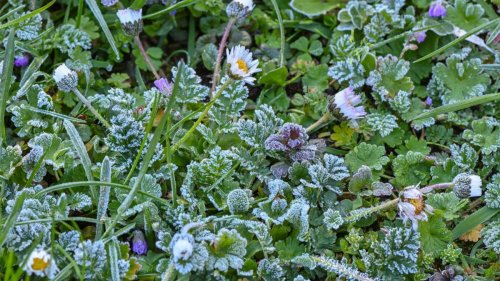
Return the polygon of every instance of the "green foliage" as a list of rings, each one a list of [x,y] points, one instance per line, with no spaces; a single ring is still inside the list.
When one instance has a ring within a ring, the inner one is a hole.
[[[489,21],[484,14],[484,10],[480,4],[473,4],[466,0],[455,0],[454,4],[448,6],[447,11],[447,18],[450,22],[464,30],[468,31]]]
[[[357,146],[350,152],[345,157],[346,164],[349,168],[351,172],[357,171],[360,167],[364,165],[372,169],[378,171],[382,170],[384,165],[385,165],[389,162],[389,158],[385,156],[385,151],[384,147],[365,143],[362,143]]]
[[[448,244],[451,240],[452,236],[450,231],[446,228],[446,225],[439,216],[435,215],[430,217],[428,221],[421,221],[419,224],[420,239],[422,244],[422,248],[425,252],[430,254],[437,255],[442,251],[446,249]]]

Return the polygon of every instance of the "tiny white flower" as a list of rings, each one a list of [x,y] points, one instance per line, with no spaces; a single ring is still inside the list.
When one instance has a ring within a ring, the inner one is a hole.
[[[193,252],[193,248],[194,248],[192,244],[189,240],[185,239],[180,239],[174,244],[173,249],[173,255],[175,259],[179,259],[186,260],[191,256]]]
[[[242,20],[252,11],[255,6],[252,0],[235,0],[228,4],[226,8],[226,12],[229,17],[239,19],[237,20]]]
[[[481,190],[482,181],[480,177],[476,175],[471,175],[467,173],[462,173],[458,175],[452,180],[454,185],[453,190],[456,196],[460,198],[477,197],[482,195],[482,188]]]
[[[24,268],[25,271],[30,275],[34,274],[41,277],[47,277],[50,279],[54,278],[55,274],[59,271],[55,263],[50,254],[48,254],[45,250],[41,249],[35,249],[30,255]]]
[[[227,51],[227,55],[228,73],[230,77],[236,80],[242,80],[248,84],[252,85],[256,78],[252,77],[253,74],[262,71],[258,68],[259,60],[252,60],[252,53],[240,45],[239,45]]]
[[[412,222],[413,229],[417,229],[418,225],[418,221],[427,221],[428,217],[427,214],[432,214],[433,208],[429,205],[425,203],[422,192],[418,188],[414,187],[410,187],[403,191],[403,197],[398,204],[399,214],[404,223],[409,220]]]
[[[334,98],[334,102],[335,106],[346,118],[350,120],[354,120],[359,119],[365,116],[366,114],[365,110],[363,106],[358,106],[361,102],[361,97],[355,94],[353,88],[349,87],[337,93]]]
[[[53,77],[58,86],[61,91],[70,91],[77,87],[78,79],[76,72],[70,69],[63,63],[56,68],[54,72]]]
[[[117,15],[121,24],[123,30],[127,35],[131,36],[135,36],[139,34],[142,30],[143,26],[142,17],[142,9],[136,10],[131,9],[129,8],[125,8],[127,9],[122,9],[117,11]]]

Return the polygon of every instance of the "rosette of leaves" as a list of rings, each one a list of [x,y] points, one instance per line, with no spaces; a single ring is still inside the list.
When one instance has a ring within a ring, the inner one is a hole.
[[[49,111],[53,110],[53,104],[52,99],[43,89],[42,85],[33,84],[26,93],[26,99],[15,101],[6,109],[12,114],[12,121],[17,130],[18,137],[32,137],[38,133],[50,130],[57,130],[57,122],[54,122],[54,118],[47,115],[34,112],[25,106],[30,106],[39,109]],[[17,99],[21,97],[16,96]]]
[[[134,105],[136,104],[136,100],[133,95],[130,94],[119,88],[110,88],[106,94],[96,94],[88,98],[90,102],[104,114],[104,116],[112,117],[124,112],[125,111],[129,111],[128,113],[134,109]]]
[[[209,255],[206,266],[208,270],[219,270],[226,273],[230,268],[238,270],[242,268],[244,263],[243,259],[246,253],[247,240],[240,235],[235,229],[226,229],[222,228],[208,247]]]
[[[342,31],[347,30],[358,29],[362,29],[365,24],[375,12],[375,9],[365,1],[349,1],[346,6],[346,7],[340,10],[337,16],[340,23],[337,27],[337,29]]]
[[[481,152],[486,155],[494,153],[500,148],[500,125],[497,119],[490,117],[483,117],[482,119],[474,120],[471,124],[471,129],[466,129],[463,133],[464,138],[480,148]]]
[[[388,56],[378,58],[376,69],[370,72],[370,74],[367,80],[367,84],[371,86],[376,95],[375,98],[380,101],[385,101],[393,99],[401,91],[409,93],[413,92],[414,86],[410,77],[407,76],[410,66],[408,61],[403,60],[391,55],[386,55]]]
[[[483,62],[478,58],[474,58],[466,60],[463,54],[453,54],[446,59],[446,64],[439,62],[433,68],[431,81],[428,86],[428,90],[436,97],[440,97],[443,104],[449,104],[459,102],[474,97],[483,95],[490,82],[489,76],[478,66]]]
[[[371,245],[373,252],[362,251],[362,259],[365,264],[368,273],[373,276],[381,277],[385,280],[404,280],[404,275],[416,273],[418,269],[417,262],[418,254],[420,246],[419,234],[415,232],[410,228],[393,227],[395,228],[387,228],[383,230],[384,234],[382,239],[376,242]]]

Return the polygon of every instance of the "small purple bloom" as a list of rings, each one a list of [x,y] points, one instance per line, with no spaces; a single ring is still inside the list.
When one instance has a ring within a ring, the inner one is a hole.
[[[294,162],[301,161],[305,161],[314,159],[316,150],[317,150],[315,145],[308,145],[308,136],[306,130],[301,126],[297,124],[291,123],[285,123],[282,127],[277,134],[273,134],[266,139],[265,144],[266,149],[273,151],[282,151],[287,153],[290,159]]]
[[[419,31],[421,32],[417,32],[413,34],[414,37],[418,43],[422,43],[426,38],[426,32],[424,31]]]
[[[143,255],[147,253],[148,247],[147,242],[142,232],[138,230],[136,230],[135,232],[134,230],[132,241],[132,251],[137,254],[139,255]]]
[[[425,104],[430,107],[431,105],[432,107],[432,98],[431,97],[427,97],[425,100]]]
[[[429,9],[428,13],[429,17],[433,18],[437,18],[446,16],[446,8],[443,6],[442,1],[437,1],[433,3],[432,3]]]
[[[27,66],[29,63],[29,57],[26,55],[21,55],[23,56],[19,56],[15,57],[14,64],[15,66],[20,68],[23,67]]]
[[[159,91],[168,96],[170,96],[172,88],[172,86],[168,81],[166,78],[161,78],[154,81],[155,88],[156,87]]]

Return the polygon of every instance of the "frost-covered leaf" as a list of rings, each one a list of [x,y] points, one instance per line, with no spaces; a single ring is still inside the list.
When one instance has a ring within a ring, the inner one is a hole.
[[[180,75],[179,84],[179,88],[178,93],[176,97],[176,102],[180,104],[195,103],[204,100],[208,96],[209,92],[209,88],[201,84],[201,77],[197,76],[195,70],[191,68],[186,65],[182,67],[183,71]],[[184,62],[180,61],[177,67],[172,67],[172,77],[176,77],[181,64],[184,64]]]
[[[445,220],[451,220],[460,217],[459,211],[467,205],[468,200],[459,198],[452,192],[447,193],[436,193],[430,194],[427,198],[426,202],[433,207],[435,211],[438,210]]]
[[[368,114],[366,117],[366,121],[372,130],[377,132],[383,137],[384,137],[390,134],[394,129],[398,127],[398,125],[396,121],[398,119],[393,115],[389,114],[377,113],[371,113],[373,114]]]
[[[487,207],[493,208],[500,209],[500,173],[496,173],[498,174],[493,175],[490,183],[486,185],[485,199]]]
[[[500,126],[499,121],[491,117],[485,117],[483,118],[472,121],[471,125],[472,129],[466,129],[463,133],[464,139],[469,140],[473,144],[480,147],[482,153],[487,155],[495,152],[499,149],[500,145]]]
[[[484,14],[485,12],[481,5],[479,4],[470,3],[468,0],[455,0],[454,4],[448,6],[447,11],[446,19],[450,21],[450,22],[464,30],[468,31],[478,26],[485,24],[488,20]]]
[[[401,91],[411,93],[414,88],[413,81],[407,76],[410,66],[409,62],[388,54],[387,56],[377,58],[377,68],[371,72],[366,83],[371,86],[376,94],[378,99],[383,101],[393,99]]]
[[[430,178],[429,174],[430,168],[430,163],[425,160],[425,156],[421,153],[417,152],[409,151],[403,155],[399,155],[393,160],[392,165],[395,177],[393,183],[401,187],[410,186],[410,185],[425,184]]]

